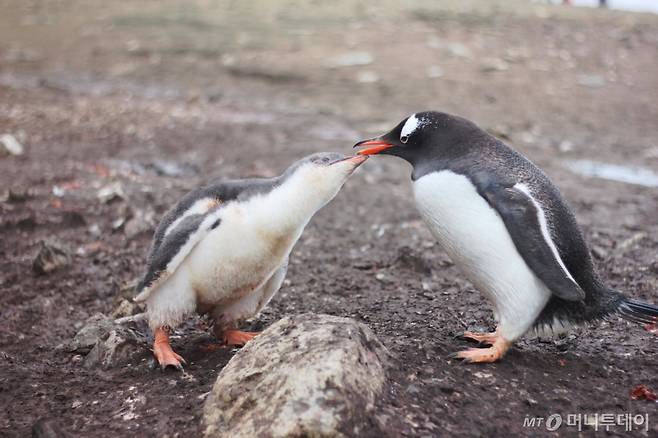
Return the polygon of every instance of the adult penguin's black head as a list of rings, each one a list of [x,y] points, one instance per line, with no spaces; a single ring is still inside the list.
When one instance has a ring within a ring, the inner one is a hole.
[[[448,159],[462,155],[483,138],[488,137],[487,133],[482,130],[474,123],[464,118],[440,112],[427,111],[413,114],[400,122],[397,126],[387,133],[379,137],[358,142],[354,147],[367,147],[357,153],[361,155],[385,154],[397,156],[406,160],[415,166],[423,162],[436,159]]]

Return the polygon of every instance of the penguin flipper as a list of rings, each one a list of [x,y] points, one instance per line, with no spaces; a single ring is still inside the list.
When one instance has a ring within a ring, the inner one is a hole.
[[[203,214],[194,214],[186,217],[171,230],[153,250],[149,257],[147,272],[137,287],[138,294],[134,301],[145,301],[158,284],[162,283],[177,269],[198,243],[220,224],[221,220],[218,214],[222,208],[218,205],[211,210]]]
[[[529,267],[554,295],[567,301],[582,301],[585,297],[585,293],[573,278],[564,264],[548,230],[544,213],[525,186],[518,184],[511,187],[493,184],[478,187],[479,193],[500,215],[517,249]]]

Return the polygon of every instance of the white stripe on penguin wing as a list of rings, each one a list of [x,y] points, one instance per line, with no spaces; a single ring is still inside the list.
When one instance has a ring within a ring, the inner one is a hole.
[[[217,198],[208,197],[207,198],[203,198],[196,201],[180,216],[173,221],[167,228],[164,233],[163,237],[165,237],[174,229],[186,218],[192,215],[202,214],[206,213],[216,206],[220,202]]]
[[[528,185],[521,183],[516,183],[513,187],[521,192],[530,199],[536,210],[541,231],[543,237],[550,249],[559,265],[566,275],[574,284],[578,285],[578,284],[567,269],[551,236],[543,209],[541,206],[532,195]]]
[[[175,271],[182,262],[196,245],[199,242],[206,236],[220,216],[222,210],[218,209],[207,216],[202,222],[197,231],[190,235],[187,241],[167,265],[166,269],[169,273]]]
[[[171,258],[153,281],[140,293],[133,299],[138,302],[146,300],[150,294],[154,290],[165,282],[169,276],[171,276],[191,252],[196,245],[216,226],[217,221],[219,221],[222,210],[220,207],[216,210],[208,214],[200,223],[196,230],[189,234],[185,242],[181,247],[176,249],[176,254]],[[167,247],[166,239],[155,252],[166,251],[171,248]],[[175,233],[180,230],[175,229],[171,231]],[[186,224],[181,221],[181,225]],[[152,265],[149,269],[154,269]]]

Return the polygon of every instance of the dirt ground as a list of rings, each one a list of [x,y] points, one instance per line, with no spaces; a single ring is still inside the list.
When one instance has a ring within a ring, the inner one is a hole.
[[[354,141],[383,132],[414,111],[437,109],[464,115],[506,139],[547,171],[572,205],[592,247],[598,268],[608,284],[637,298],[658,304],[658,189],[578,175],[566,165],[576,159],[658,169],[658,15],[553,7],[514,1],[379,2],[366,5],[355,1],[272,2],[194,1],[0,1],[0,134],[11,133],[26,147],[23,156],[0,156],[0,436],[27,437],[35,421],[49,417],[73,436],[199,436],[203,399],[234,350],[203,351],[203,344],[211,339],[197,319],[178,329],[172,345],[190,363],[185,374],[149,370],[149,361],[107,371],[84,369],[80,357],[56,348],[71,338],[91,314],[114,310],[126,285],[141,275],[155,219],[186,191],[212,178],[276,174],[297,158],[318,150],[349,151]],[[646,329],[616,319],[552,340],[521,340],[499,364],[467,367],[446,358],[468,344],[453,337],[466,329],[493,328],[492,312],[480,294],[465,281],[422,224],[410,198],[409,167],[397,159],[377,157],[369,160],[351,179],[336,199],[315,217],[294,249],[286,284],[251,328],[263,328],[285,315],[314,312],[351,317],[368,324],[399,361],[390,374],[391,386],[372,419],[372,436],[535,436],[547,433],[545,428],[524,428],[524,419],[559,414],[649,414],[650,427],[626,432],[624,425],[610,428],[609,435],[658,436],[658,403],[630,398],[631,389],[641,384],[658,392],[658,337]],[[71,253],[71,264],[46,275],[33,274],[32,261],[44,239],[55,239]],[[99,190],[121,186],[114,200],[98,199]],[[559,432],[577,435],[577,427],[562,426]]]

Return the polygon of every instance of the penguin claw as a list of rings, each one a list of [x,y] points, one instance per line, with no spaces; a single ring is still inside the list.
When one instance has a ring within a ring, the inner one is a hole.
[[[184,371],[183,364],[188,365],[184,358],[179,355],[171,350],[169,351],[154,351],[154,353],[162,371],[164,372],[167,368],[172,368],[179,371]]]
[[[480,346],[490,346],[494,344],[499,337],[499,336],[496,332],[490,333],[483,333],[467,331],[460,335],[460,339],[470,341],[474,341]]]
[[[484,348],[472,348],[456,352],[449,355],[449,359],[457,359],[463,361],[463,363],[490,363],[495,362],[501,359],[512,343],[499,336],[497,336],[496,340],[492,343],[490,347]]]
[[[457,352],[450,355],[450,359],[456,359],[461,360],[463,364],[476,363],[489,363],[494,362],[498,360],[502,357],[492,346],[488,348],[473,348]]]
[[[178,364],[161,364],[161,366],[160,367],[162,372],[164,372],[169,368],[171,368],[177,371],[183,372],[185,370],[184,369],[181,363],[176,363]]]

